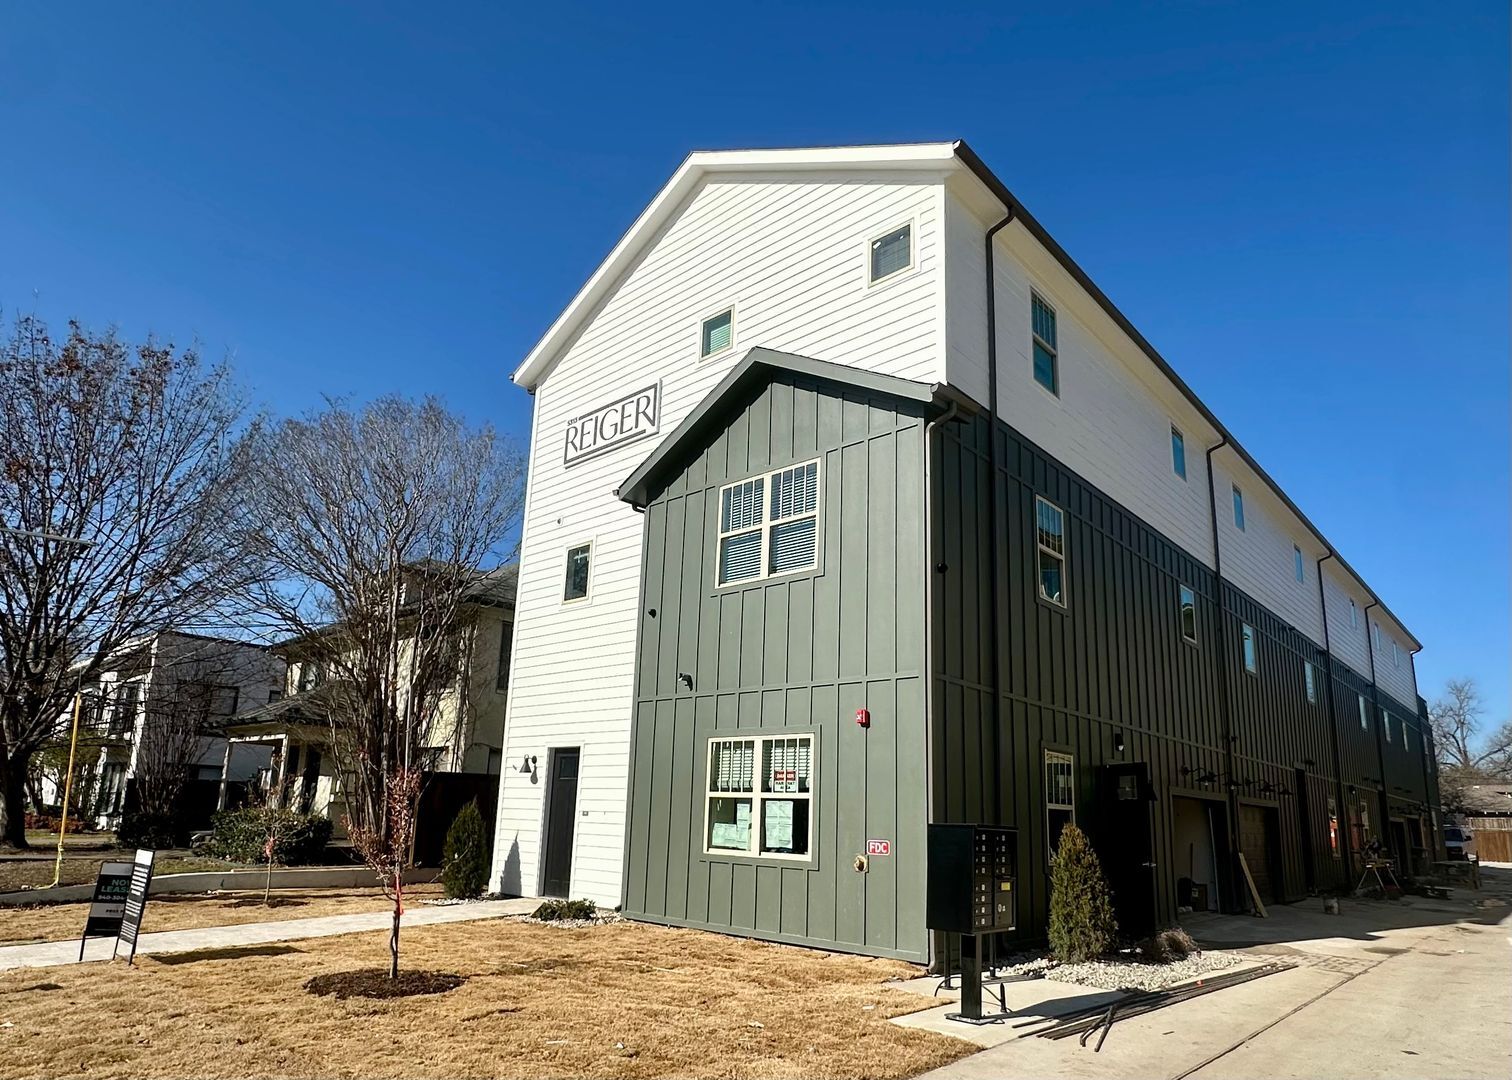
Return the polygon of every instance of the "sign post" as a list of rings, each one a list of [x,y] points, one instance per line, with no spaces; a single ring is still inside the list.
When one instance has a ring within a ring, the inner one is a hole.
[[[129,964],[134,958],[139,931],[152,876],[155,852],[139,849],[134,862],[114,861],[101,863],[80,944],[79,961],[83,960],[87,940],[92,937],[116,937],[111,959],[116,957],[123,939],[130,945]]]
[[[79,959],[82,963],[86,942],[91,937],[115,937],[119,934],[131,885],[134,864],[129,862],[103,862],[100,866],[80,944]]]
[[[132,871],[129,890],[121,925],[112,959],[116,956],[123,940],[130,944],[128,966],[134,961],[141,924],[153,872],[155,852],[151,850],[138,849]]]

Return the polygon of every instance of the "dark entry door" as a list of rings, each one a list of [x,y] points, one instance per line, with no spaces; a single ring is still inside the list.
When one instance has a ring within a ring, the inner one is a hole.
[[[1155,928],[1155,862],[1153,857],[1151,812],[1153,797],[1147,762],[1131,762],[1103,766],[1100,798],[1102,822],[1097,834],[1103,838],[1097,854],[1107,871],[1120,933],[1131,938],[1146,936]]]
[[[565,898],[569,894],[576,811],[580,749],[556,749],[551,752],[542,890],[544,896]]]
[[[1263,903],[1273,903],[1277,895],[1274,871],[1274,839],[1271,824],[1273,813],[1266,807],[1250,805],[1240,805],[1240,845],[1256,889]]]

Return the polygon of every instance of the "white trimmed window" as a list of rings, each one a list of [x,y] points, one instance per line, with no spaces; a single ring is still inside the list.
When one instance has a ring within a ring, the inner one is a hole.
[[[1294,545],[1293,549],[1294,557],[1294,575],[1297,582],[1302,583],[1305,579],[1304,561],[1302,552],[1298,546]]]
[[[1053,394],[1059,396],[1058,369],[1057,321],[1055,310],[1036,293],[1031,292],[1032,352],[1032,373],[1036,382]]]
[[[708,358],[719,354],[733,347],[733,309],[727,309],[704,320],[701,326],[700,337],[700,358]]]
[[[727,485],[720,490],[717,585],[722,586],[815,569],[818,565],[818,535],[817,531],[819,462],[812,461]]]
[[[716,738],[709,740],[705,826],[705,853],[807,861],[811,858],[813,821],[812,804],[813,739],[812,735]]]
[[[1411,751],[1410,731],[1407,719],[1404,715],[1402,722],[1402,739],[1404,749]]]
[[[1075,808],[1074,757],[1069,754],[1048,750],[1044,750],[1044,769],[1045,799],[1047,819],[1047,852],[1050,857],[1055,853],[1060,835],[1066,825],[1075,823]]]
[[[1350,607],[1350,624],[1351,628],[1358,628],[1358,607],[1355,599],[1350,599],[1349,603]]]
[[[1401,655],[1399,644],[1393,639],[1391,645],[1392,649],[1393,663],[1394,667],[1399,668]]]
[[[1368,709],[1365,697],[1362,695],[1357,695],[1358,714],[1360,726],[1362,730],[1368,730]]]
[[[1241,531],[1245,531],[1245,516],[1243,495],[1241,490],[1235,485],[1231,485],[1233,509],[1233,518],[1235,527]]]
[[[1379,652],[1381,648],[1381,636],[1378,622],[1371,625],[1371,630],[1373,637],[1374,649]]]
[[[1197,621],[1194,590],[1186,585],[1179,585],[1179,591],[1180,623],[1182,636],[1185,641],[1194,645],[1198,644]]]
[[[1304,677],[1307,700],[1311,704],[1317,704],[1317,694],[1315,670],[1313,664],[1309,661],[1304,661]]]
[[[1174,473],[1184,481],[1187,477],[1186,459],[1183,434],[1175,425],[1171,425],[1170,431],[1171,439],[1172,463]]]
[[[1242,624],[1242,652],[1245,671],[1251,674],[1257,674],[1258,670],[1256,638],[1254,628],[1248,624]]]
[[[1036,495],[1035,508],[1038,560],[1039,596],[1060,607],[1066,607],[1065,589],[1066,585],[1064,513],[1060,508]]]
[[[1389,711],[1382,709],[1382,726],[1385,737],[1385,741],[1389,744],[1392,740],[1392,717]]]
[[[869,244],[869,260],[868,283],[874,284],[913,268],[913,248],[910,223],[873,238]]]

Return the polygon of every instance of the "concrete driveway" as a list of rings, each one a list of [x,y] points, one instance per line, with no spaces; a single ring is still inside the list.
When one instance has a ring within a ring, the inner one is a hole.
[[[1452,900],[1343,901],[1341,916],[1324,915],[1318,900],[1272,907],[1270,919],[1204,916],[1189,921],[1188,928],[1203,944],[1291,961],[1297,968],[1115,1024],[1100,1054],[1069,1039],[1019,1038],[926,1075],[933,1080],[995,1080],[1004,1076],[1265,1080],[1272,1078],[1407,1078],[1507,1080],[1512,1066],[1512,869],[1487,867],[1481,891],[1455,890]]]

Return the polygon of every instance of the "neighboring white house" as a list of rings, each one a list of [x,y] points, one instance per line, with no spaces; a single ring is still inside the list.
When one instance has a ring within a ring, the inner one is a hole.
[[[93,684],[85,686],[76,782],[85,784],[84,803],[93,807],[96,827],[117,828],[135,778],[162,743],[155,744],[189,710],[202,731],[189,750],[190,771],[181,798],[186,813],[196,827],[207,823],[224,772],[234,782],[246,781],[267,765],[268,751],[257,747],[237,748],[228,758],[223,726],[241,707],[266,701],[283,684],[284,662],[262,645],[183,632],[161,632],[120,649]],[[52,803],[62,800],[55,778],[45,780],[42,797]]]
[[[616,488],[755,345],[927,384],[946,384],[978,403],[990,401],[989,357],[996,355],[996,415],[1208,566],[1215,564],[1206,471],[1212,447],[1223,575],[1322,646],[1325,602],[1333,652],[1407,707],[1417,702],[1411,657],[1420,645],[1153,349],[963,143],[695,153],[685,161],[514,373],[514,381],[534,394],[534,413],[492,885],[519,894],[568,893],[611,906],[621,901],[645,518],[616,496]],[[987,259],[991,251],[996,340],[988,342]],[[1324,591],[1317,584],[1319,558],[1326,557]]]

